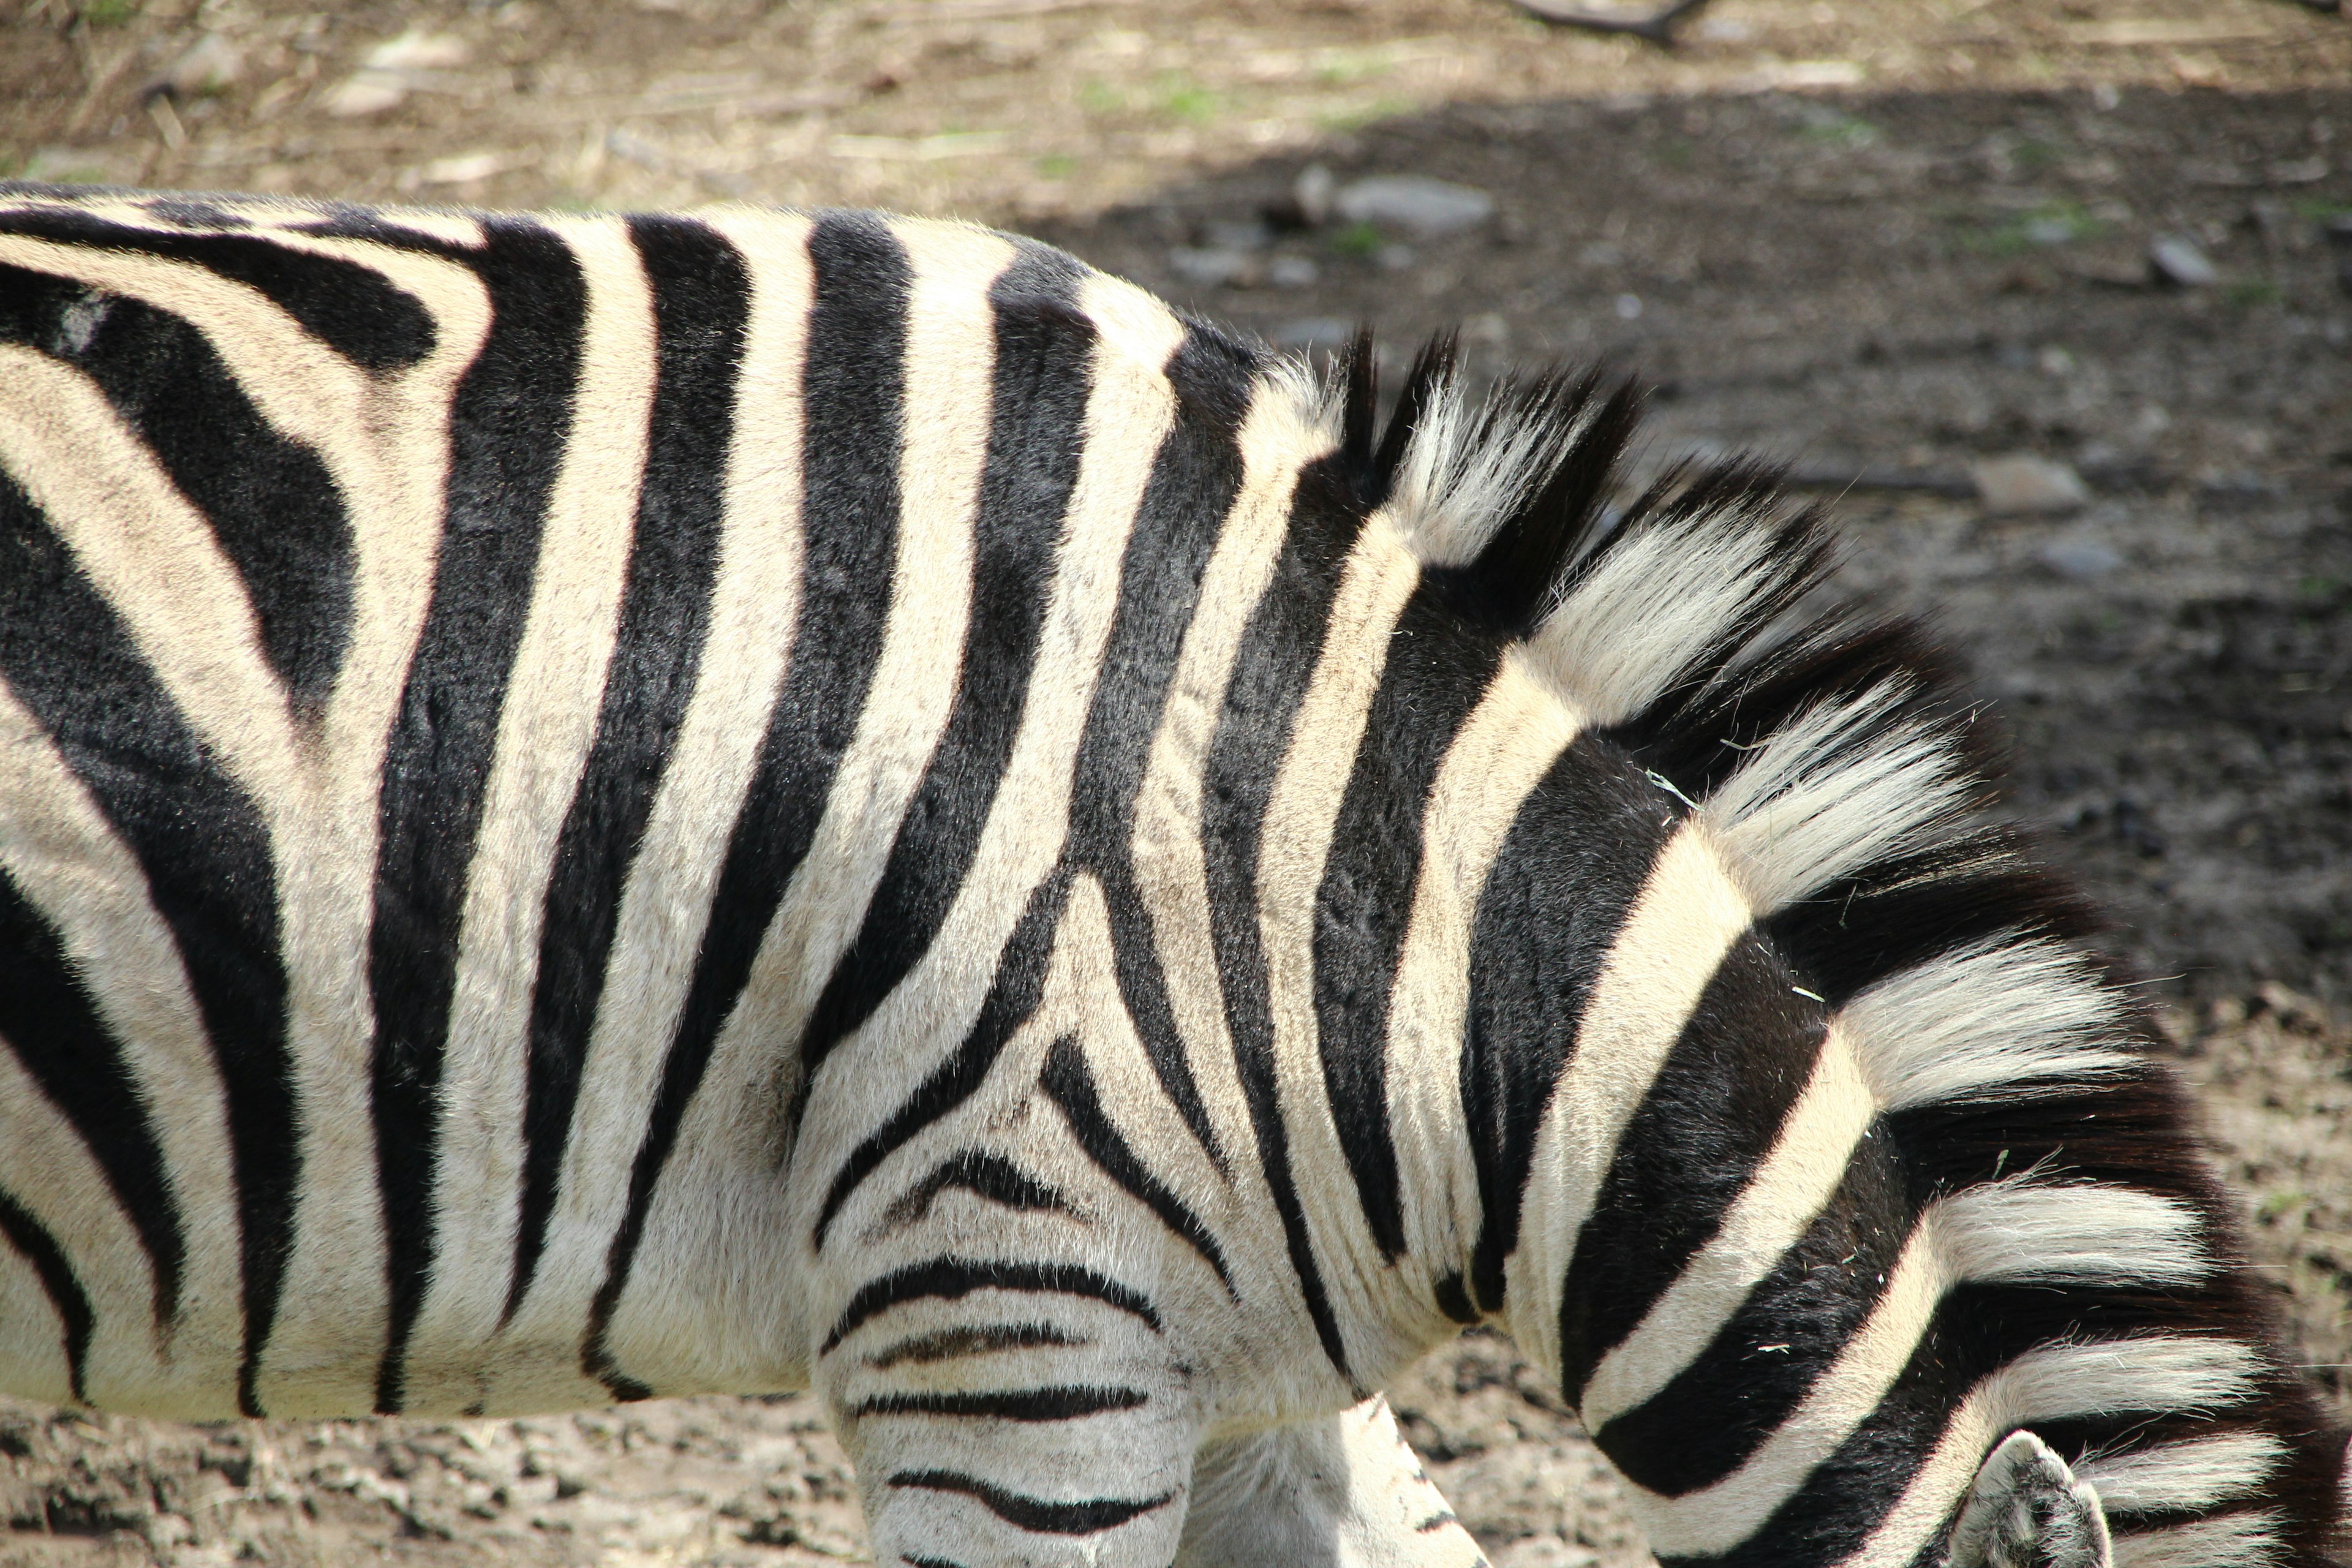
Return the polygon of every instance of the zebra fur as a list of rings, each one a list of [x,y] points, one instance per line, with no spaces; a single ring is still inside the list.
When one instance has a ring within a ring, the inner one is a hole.
[[[851,214],[520,217],[0,185],[0,1385],[37,1397],[183,1416],[520,1412],[691,1392],[818,1388],[857,1464],[878,1552],[904,1563],[1475,1562],[1374,1392],[1465,1322],[1501,1325],[1580,1408],[1667,1561],[1895,1566],[1939,1561],[1958,1520],[2009,1552],[2040,1528],[2001,1489],[2030,1483],[2117,1563],[2320,1563],[2335,1535],[2341,1444],[2291,1370],[2141,1017],[2079,946],[2088,915],[1979,810],[1990,786],[1978,716],[1914,627],[1823,605],[1830,542],[1754,468],[1675,473],[1619,514],[1607,505],[1635,402],[1588,377],[1513,383],[1475,404],[1441,342],[1381,425],[1367,342],[1327,382],[1045,248],[966,226]]]

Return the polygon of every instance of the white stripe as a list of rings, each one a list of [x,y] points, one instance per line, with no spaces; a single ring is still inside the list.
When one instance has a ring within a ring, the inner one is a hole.
[[[1547,1107],[1527,1176],[1520,1244],[1507,1264],[1507,1289],[1515,1337],[1557,1378],[1559,1300],[1569,1262],[1624,1131],[1727,951],[1750,924],[1750,908],[1727,875],[1701,818],[1682,823],[1660,852],[1612,948],[1579,1023],[1575,1046]]]
[[[1826,1035],[1804,1092],[1788,1115],[1772,1148],[1725,1215],[1715,1236],[1696,1254],[1633,1332],[1602,1358],[1583,1390],[1579,1415],[1593,1430],[1655,1394],[1699,1356],[1824,1207],[1843,1179],[1853,1152],[1869,1128],[1876,1110],[1843,1032],[1833,1024]]]
[[[1855,742],[1899,701],[1902,689],[1890,681],[1856,699],[1823,701],[1768,737],[1706,803],[1727,858],[1758,911],[1776,910],[1840,877],[1917,845],[1967,805],[1971,786],[1949,742],[1915,724],[1898,724],[1867,742]]]
[[[1213,931],[1202,836],[1202,780],[1241,644],[1278,563],[1300,468],[1331,451],[1335,438],[1318,423],[1311,391],[1288,375],[1261,378],[1238,436],[1244,477],[1202,575],[1192,624],[1186,628],[1135,805],[1130,852],[1175,1029],[1232,1180],[1201,1217],[1219,1236],[1238,1288],[1277,1328],[1236,1348],[1252,1376],[1287,1377],[1297,1372],[1297,1359],[1280,1354],[1281,1343],[1310,1342],[1315,1331],[1292,1278],[1286,1242],[1255,1158],[1255,1132],[1234,1064]]]
[[[2284,1560],[2287,1554],[2278,1531],[2287,1522],[2281,1510],[2254,1510],[2203,1520],[2164,1531],[2117,1536],[2114,1539],[2113,1568],[2251,1568]]]
[[[2188,1205],[2133,1189],[2090,1183],[2043,1183],[2021,1175],[1961,1190],[1933,1205],[1937,1246],[1953,1278],[1989,1282],[2021,1281],[2175,1287],[2192,1284],[2212,1273],[2214,1263],[2200,1247],[2201,1223]]]
[[[1423,855],[1391,996],[1386,1046],[1388,1110],[1397,1156],[1408,1248],[1419,1258],[1463,1257],[1479,1232],[1482,1215],[1475,1159],[1462,1112],[1459,1060],[1468,1012],[1471,952],[1477,910],[1489,873],[1527,799],[1580,730],[1579,716],[1529,673],[1521,649],[1506,652],[1495,679],[1453,742],[1434,778],[1422,827]]]
[[[153,1391],[142,1403],[170,1403],[196,1417],[235,1406],[234,1371],[241,1355],[243,1325],[239,1272],[239,1230],[223,1086],[173,937],[152,904],[143,871],[31,714],[0,686],[0,867],[56,930],[100,1016],[121,1047],[123,1064],[153,1128],[184,1239],[179,1322],[170,1342],[177,1389]],[[145,1315],[152,1303],[125,1295],[130,1280],[87,1280],[96,1310]],[[0,1157],[0,1186],[13,1180]],[[194,1386],[209,1374],[213,1387]]]
[[[2121,1012],[2083,956],[2047,940],[2000,941],[1941,954],[1869,987],[1849,1001],[1843,1016],[1881,1104],[1890,1111],[2043,1080],[2094,1079],[2131,1068],[2138,1058],[2119,1045]]]
[[[793,1293],[789,1250],[772,1243],[784,1230],[772,1117],[791,1090],[770,1076],[791,1037],[763,1028],[756,992],[723,1028],[647,1214],[636,1265],[608,1329],[608,1344],[624,1370],[660,1389],[770,1389],[798,1385],[800,1349],[782,1326]],[[708,219],[740,249],[751,289],[726,485],[727,540],[702,676],[684,732],[709,733],[712,745],[733,725],[745,753],[731,764],[750,769],[788,671],[802,586],[803,380],[814,278],[806,251],[809,220],[793,216],[725,211]],[[713,775],[712,798],[740,796],[750,778]],[[710,829],[721,849],[732,829],[731,819]],[[689,907],[707,920],[708,892]]]
[[[2048,1422],[2117,1414],[2211,1411],[2251,1397],[2260,1371],[2257,1356],[2246,1346],[2214,1339],[2149,1336],[2105,1342],[2053,1346],[2029,1352],[1980,1381],[1953,1414],[1934,1450],[1873,1533],[1839,1568],[1905,1568],[1949,1521],[1988,1453],[2010,1432]],[[2127,1553],[2125,1538],[2116,1539],[2115,1560],[2147,1568],[2168,1560]],[[2234,1559],[2184,1556],[2168,1562],[2203,1564]]]
[[[520,1198],[528,1022],[552,854],[591,745],[615,634],[643,468],[656,356],[651,295],[639,258],[618,221],[564,219],[553,226],[578,258],[587,290],[580,368],[561,466],[548,499],[530,601],[506,690],[467,879],[445,1058],[443,1104],[466,1103],[502,1137],[476,1146],[481,1181],[494,1193],[484,1223],[512,1228]],[[506,1268],[460,1275],[436,1268],[426,1307],[442,1346],[485,1340],[505,1299]],[[552,1369],[533,1362],[516,1374],[542,1393],[518,1396],[502,1369],[496,1394],[503,1408],[528,1397],[575,1404],[596,1395],[576,1369],[577,1344],[567,1344]]]
[[[1365,525],[1341,570],[1316,667],[1299,703],[1262,820],[1257,879],[1258,916],[1279,1111],[1287,1132],[1289,1173],[1344,1341],[1350,1327],[1376,1331],[1394,1316],[1365,1287],[1387,1287],[1390,1277],[1364,1215],[1339,1137],[1322,1068],[1315,1004],[1317,903],[1331,840],[1398,619],[1420,578],[1420,563],[1382,515],[1375,514]],[[1372,1366],[1410,1360],[1426,1329],[1419,1324],[1366,1343],[1344,1342],[1349,1366]]]
[[[2283,1439],[2266,1433],[2241,1432],[2176,1443],[2142,1450],[2095,1457],[2074,1467],[2077,1479],[2093,1485],[2109,1511],[2151,1512],[2168,1510],[2202,1510],[2229,1500],[2252,1496],[2290,1453]]]
[[[1675,525],[1648,526],[1612,544],[1601,562],[1528,641],[1528,658],[1543,679],[1598,725],[1619,724],[1646,710],[1772,587],[1771,530],[1717,511]]]

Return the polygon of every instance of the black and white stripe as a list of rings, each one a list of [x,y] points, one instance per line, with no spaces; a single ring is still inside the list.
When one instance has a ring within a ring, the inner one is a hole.
[[[1372,1392],[1465,1321],[1504,1325],[1581,1410],[1665,1560],[1887,1568],[2035,1551],[2067,1564],[2317,1564],[2333,1534],[2341,1447],[2283,1360],[2173,1089],[2079,940],[2086,918],[2003,834],[1981,826],[1972,714],[1911,629],[1817,607],[1827,544],[1749,470],[1677,474],[1620,514],[1607,506],[1634,405],[1591,381],[1532,381],[1472,406],[1442,344],[1423,357],[1383,430],[1364,344],[1328,384],[1046,248],[969,227],[846,213],[522,218],[0,187],[0,1387],[59,1401],[185,1415],[530,1411],[687,1392],[818,1387],[852,1449],[885,1561],[1470,1564],[1477,1556]]]

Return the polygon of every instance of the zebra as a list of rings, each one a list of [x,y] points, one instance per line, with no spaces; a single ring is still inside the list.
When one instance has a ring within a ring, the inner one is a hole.
[[[1919,628],[1836,596],[1827,526],[1749,462],[1682,468],[1626,489],[1639,395],[1591,372],[1511,377],[1478,396],[1443,338],[1414,361],[1386,418],[1368,336],[1321,372],[1192,318],[1052,248],[965,225],[843,211],[524,216],[2,184],[0,209],[0,1387],[38,1400],[179,1417],[524,1414],[691,1393],[815,1390],[852,1459],[882,1563],[1465,1567],[1484,1560],[1405,1444],[1379,1390],[1468,1324],[1503,1330],[1580,1415],[1667,1563],[2168,1568],[2326,1563],[2345,1444],[2291,1363],[2142,1013],[2086,943],[2092,911],[1987,813],[1987,721]]]

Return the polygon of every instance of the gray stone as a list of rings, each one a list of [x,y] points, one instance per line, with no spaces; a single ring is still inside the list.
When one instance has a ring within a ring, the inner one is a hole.
[[[167,92],[183,100],[226,89],[237,79],[242,70],[244,58],[236,47],[219,33],[206,33],[183,52],[149,84],[149,92]]]
[[[1319,280],[1319,268],[1313,259],[1303,256],[1286,255],[1274,258],[1267,265],[1267,280],[1276,287],[1291,289],[1311,287]]]
[[[1372,176],[1350,183],[1338,191],[1333,204],[1338,215],[1350,222],[1364,222],[1403,230],[1423,237],[1435,237],[1460,232],[1486,222],[1493,215],[1496,204],[1486,192],[1453,183],[1418,175]]]
[[[2016,455],[1979,461],[1969,470],[1979,500],[1988,514],[1997,516],[2065,512],[2077,509],[2089,500],[2089,490],[2075,470],[2067,464],[2029,455]]]
[[[1231,287],[1256,281],[1259,269],[1255,258],[1245,252],[1230,248],[1178,247],[1168,251],[1169,267],[1183,280],[1201,287]]]
[[[2060,576],[2075,581],[2091,581],[2109,574],[2123,563],[2119,553],[2108,545],[2094,540],[2051,540],[2036,553],[2042,564]]]
[[[2158,280],[2184,288],[2210,288],[2219,282],[2219,272],[2197,244],[2183,236],[2167,235],[2157,237],[2149,247],[2148,258],[2151,273]]]
[[[1302,170],[1293,184],[1293,199],[1300,217],[1308,226],[1319,226],[1328,222],[1332,215],[1338,183],[1328,166],[1315,163]]]
[[[1223,220],[1207,223],[1202,226],[1201,237],[1204,247],[1213,249],[1251,251],[1266,249],[1274,243],[1275,236],[1272,227],[1263,220],[1252,218],[1244,220]]]

